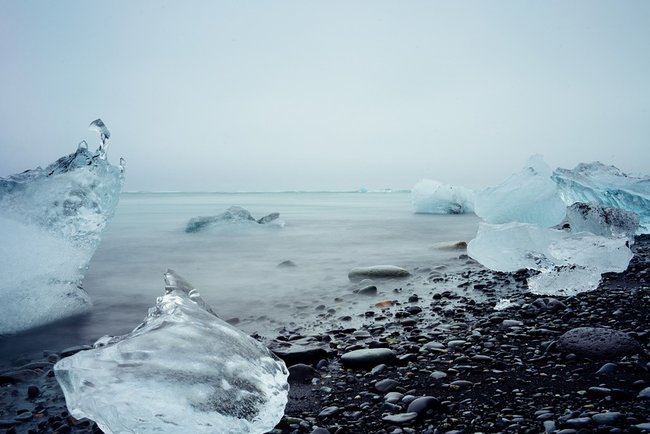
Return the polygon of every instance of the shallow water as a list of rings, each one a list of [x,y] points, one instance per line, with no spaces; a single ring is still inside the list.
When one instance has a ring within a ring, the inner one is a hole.
[[[237,317],[242,321],[237,325],[245,331],[271,335],[285,324],[315,321],[314,310],[317,305],[336,306],[338,312],[362,312],[377,299],[350,295],[355,285],[348,280],[347,273],[351,267],[384,264],[398,265],[416,272],[408,285],[418,281],[418,269],[424,277],[427,268],[438,266],[462,267],[458,260],[459,252],[430,249],[435,242],[472,239],[477,231],[478,219],[475,215],[426,215],[413,213],[409,193],[289,193],[124,193],[90,265],[83,284],[94,302],[93,310],[88,314],[13,337],[0,339],[0,359],[6,361],[17,356],[41,353],[45,349],[59,350],[67,346],[94,342],[99,336],[127,333],[138,324],[163,290],[162,273],[171,267],[197,287],[206,300],[223,319]],[[216,215],[234,204],[248,209],[256,219],[272,212],[280,212],[284,227],[249,224],[226,224],[201,232],[188,234],[183,231],[189,219],[197,216]],[[379,298],[390,295],[393,289],[406,283],[402,281],[379,282]],[[287,260],[294,261],[296,267],[278,269],[277,264]]]

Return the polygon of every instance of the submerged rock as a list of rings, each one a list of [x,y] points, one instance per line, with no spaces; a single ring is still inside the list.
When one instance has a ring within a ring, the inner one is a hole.
[[[53,370],[63,390],[70,414],[78,419],[85,417],[93,419],[104,432],[111,433],[260,433],[271,430],[281,420],[288,397],[288,373],[286,365],[260,343],[217,317],[192,286],[170,270],[165,275],[165,293],[150,310],[144,321],[129,334],[118,337],[100,339],[91,350],[80,352],[57,363]]]
[[[190,219],[185,229],[185,232],[190,233],[199,232],[219,224],[228,223],[247,223],[268,224],[273,223],[282,226],[283,222],[279,218],[280,214],[276,212],[263,217],[259,219],[255,219],[248,210],[238,206],[231,206],[223,213],[213,216],[201,216]]]

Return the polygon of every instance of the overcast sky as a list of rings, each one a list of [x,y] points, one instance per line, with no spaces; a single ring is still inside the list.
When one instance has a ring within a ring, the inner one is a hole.
[[[73,151],[80,140],[99,141],[86,125],[100,116],[112,132],[108,157],[116,163],[122,155],[127,161],[126,190],[171,191],[355,190],[359,187],[409,189],[422,177],[475,188],[493,184],[520,169],[530,154],[542,153],[551,166],[572,167],[579,162],[599,160],[633,173],[650,174],[650,1],[396,1],[84,1],[2,0],[0,12],[0,177],[45,164]]]

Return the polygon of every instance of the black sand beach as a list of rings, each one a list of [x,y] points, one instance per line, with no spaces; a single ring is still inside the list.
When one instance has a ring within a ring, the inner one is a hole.
[[[507,274],[490,272],[459,253],[459,260],[468,261],[468,271],[461,276],[459,286],[467,291],[483,291],[489,300],[482,304],[460,295],[435,290],[436,282],[449,276],[432,273],[427,285],[413,289],[407,304],[388,303],[365,312],[366,327],[358,329],[346,328],[344,319],[339,329],[311,336],[291,329],[267,343],[290,367],[291,392],[284,416],[274,433],[408,433],[495,432],[524,433],[555,432],[563,434],[596,432],[603,433],[650,432],[650,273],[650,236],[639,236],[633,248],[635,255],[625,273],[605,275],[598,290],[573,297],[541,297],[520,291],[525,285],[526,273]],[[82,433],[101,432],[92,421],[76,421],[68,415],[62,393],[52,373],[53,362],[79,349],[70,349],[63,354],[44,354],[42,361],[16,361],[16,365],[0,375],[0,427],[8,433]],[[511,301],[519,306],[495,312],[495,288],[512,287]],[[574,340],[564,333],[583,327]]]

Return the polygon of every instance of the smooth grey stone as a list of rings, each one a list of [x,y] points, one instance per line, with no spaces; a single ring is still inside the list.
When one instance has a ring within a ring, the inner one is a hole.
[[[402,423],[406,423],[414,420],[418,417],[418,413],[412,412],[408,413],[404,413],[386,416],[381,419],[387,422],[399,424]]]
[[[373,348],[371,349],[364,349],[356,350],[346,353],[341,356],[341,361],[345,367],[353,368],[370,369],[380,364],[393,365],[397,360],[396,354],[392,350],[385,348]]]
[[[354,293],[362,295],[376,295],[378,291],[376,286],[374,285],[368,285],[370,286],[366,286],[354,291]]]
[[[638,398],[643,399],[650,399],[650,387],[647,387],[645,388],[639,392],[638,397]]]
[[[331,407],[326,407],[322,409],[318,415],[318,417],[326,417],[334,415],[340,412],[340,411],[339,407],[335,406],[329,406]]]
[[[367,278],[404,278],[410,276],[410,274],[406,269],[391,265],[376,265],[378,266],[360,267],[355,267],[349,271],[348,276],[350,280],[361,280]]]
[[[289,382],[305,382],[319,375],[317,371],[309,365],[303,364],[296,364],[288,367],[289,375]]]
[[[399,392],[390,392],[385,395],[384,400],[389,403],[394,404],[400,401],[404,396],[405,395]]]
[[[607,412],[605,413],[601,413],[593,415],[592,418],[595,423],[599,425],[612,425],[623,416],[620,412]]]
[[[611,375],[618,371],[619,367],[617,364],[613,363],[605,363],[596,373],[596,374],[601,375]]]
[[[555,431],[556,429],[556,425],[554,421],[550,420],[547,420],[543,422],[544,429],[546,434],[549,434]]]
[[[430,377],[437,380],[442,379],[447,377],[447,374],[441,371],[433,371],[430,375]]]
[[[578,428],[584,427],[591,424],[592,423],[592,419],[588,417],[580,417],[576,418],[568,419],[565,423],[573,427]]]
[[[407,408],[407,412],[414,412],[419,414],[431,410],[438,409],[440,404],[439,400],[437,398],[430,396],[423,396],[425,397],[420,397],[412,401]]]
[[[317,427],[313,429],[310,434],[330,434],[330,431],[324,428]]]
[[[382,393],[386,393],[391,391],[397,387],[399,383],[398,381],[391,379],[385,379],[379,381],[375,383],[375,389],[380,392]]]

